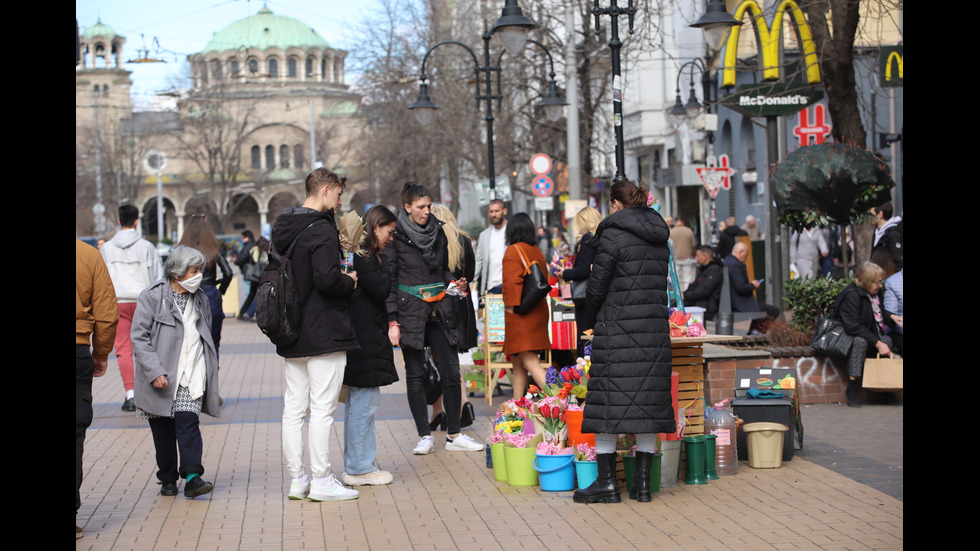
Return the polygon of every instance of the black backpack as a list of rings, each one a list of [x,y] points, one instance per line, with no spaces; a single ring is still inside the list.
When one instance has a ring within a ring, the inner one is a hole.
[[[283,255],[279,255],[272,246],[268,255],[269,261],[262,273],[255,298],[255,318],[259,329],[278,347],[287,347],[295,343],[299,336],[300,323],[302,319],[303,309],[296,288],[291,266],[290,257],[300,236],[310,228],[321,223],[325,223],[325,220],[316,220],[302,230],[292,242]]]

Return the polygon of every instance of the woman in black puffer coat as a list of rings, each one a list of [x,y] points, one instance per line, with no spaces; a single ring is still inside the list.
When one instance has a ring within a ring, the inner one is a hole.
[[[596,433],[599,476],[590,487],[575,491],[574,501],[581,503],[615,503],[621,500],[616,479],[615,437],[621,433],[635,433],[637,437],[635,481],[630,497],[639,501],[651,501],[649,474],[656,447],[656,433],[675,431],[675,422],[670,393],[671,361],[667,298],[668,248],[669,228],[659,213],[647,206],[648,191],[630,182],[625,181],[612,184],[610,191],[610,216],[599,224],[593,242],[595,253],[586,299],[585,329],[594,328],[592,363],[582,431]]]

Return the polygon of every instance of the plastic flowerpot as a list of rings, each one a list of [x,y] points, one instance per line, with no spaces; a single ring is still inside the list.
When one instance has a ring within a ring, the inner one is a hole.
[[[575,471],[573,463],[574,455],[546,455],[536,454],[533,466],[538,475],[542,491],[566,491],[573,490],[575,486]]]
[[[581,429],[584,413],[584,411],[566,410],[566,420],[568,432],[568,439],[571,447],[575,447],[578,443],[585,443],[595,448],[595,433],[582,433]]]
[[[705,440],[703,435],[696,435],[682,438],[685,444],[687,461],[687,475],[684,483],[690,485],[702,485],[708,483],[705,473]]]
[[[597,465],[597,461],[583,461],[575,460],[574,463],[576,471],[576,475],[578,488],[583,489],[588,488],[597,478],[598,472]]]
[[[535,457],[535,448],[518,448],[510,446],[504,446],[504,452],[507,474],[507,481],[510,486],[519,487],[534,486],[538,484],[538,473],[534,470],[533,465]]]
[[[508,481],[505,455],[504,451],[505,447],[503,443],[490,444],[490,446],[495,480],[504,482]]]

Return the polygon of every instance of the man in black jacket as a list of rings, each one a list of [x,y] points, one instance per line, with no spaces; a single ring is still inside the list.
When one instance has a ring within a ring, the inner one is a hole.
[[[712,321],[718,310],[723,280],[723,272],[724,266],[722,262],[714,257],[714,251],[710,246],[704,245],[696,250],[695,259],[699,266],[699,271],[697,279],[691,283],[683,294],[684,305],[702,307],[706,309],[705,318]]]
[[[903,241],[904,243],[903,221],[901,216],[893,216],[893,205],[889,202],[877,208],[872,208],[870,212],[875,218],[873,222],[876,226],[873,243],[872,256],[879,250],[887,251],[891,256],[894,262],[896,271],[903,269],[904,256]]]
[[[317,168],[306,179],[306,200],[302,206],[288,209],[277,219],[272,232],[272,244],[276,251],[284,254],[295,241],[295,246],[289,258],[297,294],[303,307],[298,339],[291,345],[277,348],[277,354],[284,358],[286,384],[282,426],[283,452],[292,481],[288,498],[318,501],[357,499],[359,492],[344,487],[332,474],[329,458],[330,431],[344,376],[348,350],[359,348],[349,317],[347,303],[357,284],[357,272],[344,273],[340,265],[340,243],[333,210],[339,207],[346,180],[323,168]],[[303,463],[303,423],[309,409],[310,414],[309,431],[309,453],[311,465],[312,483]]]

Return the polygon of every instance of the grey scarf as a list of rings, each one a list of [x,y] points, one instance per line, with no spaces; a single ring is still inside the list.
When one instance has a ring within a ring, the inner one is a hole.
[[[412,243],[424,252],[430,251],[436,241],[440,227],[438,221],[434,216],[430,215],[428,220],[425,226],[420,226],[413,221],[404,209],[399,209],[397,216],[397,229],[406,235]]]

